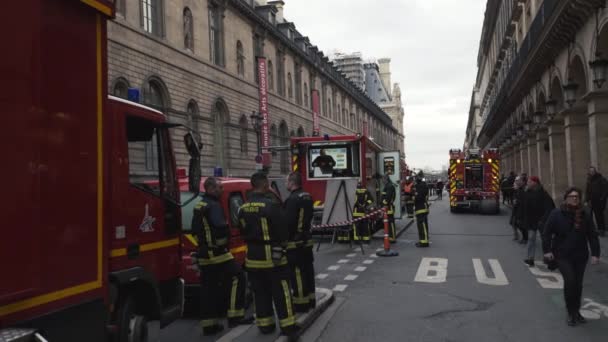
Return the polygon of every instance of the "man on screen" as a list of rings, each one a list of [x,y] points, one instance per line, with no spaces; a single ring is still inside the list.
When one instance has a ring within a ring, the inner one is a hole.
[[[324,148],[320,150],[320,155],[314,159],[314,160],[312,164],[313,167],[318,167],[324,175],[325,174],[331,174],[333,173],[333,169],[336,164],[336,163],[332,156],[328,155],[327,154]]]

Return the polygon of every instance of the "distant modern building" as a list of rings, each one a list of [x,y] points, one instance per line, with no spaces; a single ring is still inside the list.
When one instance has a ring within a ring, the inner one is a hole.
[[[365,92],[365,76],[364,63],[360,52],[354,52],[356,53],[349,54],[337,53],[329,57],[333,63],[336,68],[340,71],[352,82],[360,89]]]

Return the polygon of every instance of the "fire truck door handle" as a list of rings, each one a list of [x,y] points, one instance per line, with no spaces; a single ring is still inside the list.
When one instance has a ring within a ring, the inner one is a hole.
[[[140,245],[138,244],[132,244],[128,246],[127,247],[127,258],[130,259],[135,259],[139,257],[140,251]]]

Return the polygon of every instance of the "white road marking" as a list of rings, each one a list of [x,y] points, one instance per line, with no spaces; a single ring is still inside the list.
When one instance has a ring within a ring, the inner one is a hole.
[[[377,258],[379,257],[375,254],[371,254],[370,257],[373,258]]]
[[[317,279],[324,279],[328,277],[328,274],[322,273],[318,274],[316,276]]]
[[[374,262],[374,260],[368,259],[366,260],[365,261],[364,259],[363,264],[367,264],[367,265],[375,263]]]
[[[355,268],[356,273],[357,272],[361,272],[365,271],[367,267],[359,266]]]
[[[331,265],[333,266],[329,266],[328,269],[328,270],[333,271],[337,270],[341,267],[338,265]]]
[[[351,258],[356,256],[356,253],[350,253],[352,254],[347,254],[346,257]]]
[[[356,279],[359,276],[357,275],[349,275],[351,274],[348,275],[343,279],[347,281],[352,281]]]
[[[377,248],[376,251],[377,252],[383,251],[385,249],[381,248]]]
[[[442,283],[446,281],[447,275],[448,259],[442,258],[423,258],[418,269],[415,279],[416,282],[438,283]]]
[[[344,264],[349,262],[349,260],[347,259],[342,259],[338,260],[339,265],[340,264]]]
[[[335,286],[332,290],[333,291],[338,292],[342,292],[349,286],[347,285],[339,284]]]
[[[491,269],[494,276],[493,278],[489,278],[486,273],[483,266],[481,259],[476,258],[472,260],[475,272],[476,277],[478,282],[483,284],[495,286],[504,286],[510,284],[498,260],[494,259],[489,259],[488,261]]]
[[[563,289],[564,283],[562,275],[560,273],[543,271],[537,267],[529,267],[530,272],[537,277],[537,280],[541,287],[548,289]],[[538,266],[544,263],[537,261],[536,264]]]

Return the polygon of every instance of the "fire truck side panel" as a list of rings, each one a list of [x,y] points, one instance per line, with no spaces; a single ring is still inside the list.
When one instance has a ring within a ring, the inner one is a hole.
[[[106,94],[105,45],[105,18],[94,9],[78,1],[53,1],[32,0],[10,2],[4,13],[27,13],[29,24],[24,26],[20,15],[10,15],[3,19],[1,26],[6,46],[12,46],[3,55],[1,72],[5,79],[0,84],[0,110],[8,122],[3,126],[2,143],[4,147],[5,178],[4,197],[10,201],[3,224],[5,237],[0,240],[0,258],[3,266],[0,287],[0,328],[25,321],[48,330],[48,337],[53,340],[85,340],[77,334],[89,329],[88,342],[103,338],[104,324],[105,262],[103,229],[107,187],[102,180],[106,172],[100,123]],[[82,322],[69,337],[61,336],[60,325],[51,323],[58,318]],[[66,307],[72,307],[54,315],[48,314]],[[91,330],[100,332],[90,337]]]

